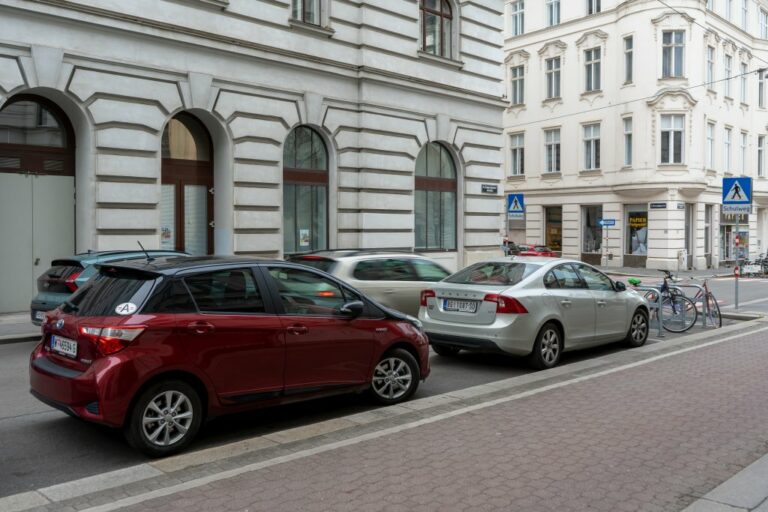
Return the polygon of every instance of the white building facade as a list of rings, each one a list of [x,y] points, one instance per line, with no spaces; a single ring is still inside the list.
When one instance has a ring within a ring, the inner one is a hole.
[[[768,180],[766,176],[765,145],[768,132],[768,100],[761,68],[768,68],[768,2],[761,0],[548,0],[536,1],[506,1],[505,69],[507,86],[507,107],[505,115],[507,193],[524,193],[526,208],[525,221],[509,220],[508,230],[513,242],[544,243],[568,256],[596,264],[667,269],[706,268],[732,264],[737,257],[755,257],[768,247]],[[722,178],[730,176],[752,176],[754,209],[751,215],[720,214]],[[616,223],[606,229],[599,225],[601,218]]]
[[[501,158],[503,100],[503,1],[499,0],[135,0],[128,2],[73,0],[62,4],[44,0],[0,0],[0,240],[0,312],[25,310],[34,291],[34,280],[54,258],[89,250],[137,249],[137,239],[147,248],[181,249],[196,254],[233,254],[269,257],[332,248],[390,248],[428,252],[451,269],[498,252],[504,182]]]

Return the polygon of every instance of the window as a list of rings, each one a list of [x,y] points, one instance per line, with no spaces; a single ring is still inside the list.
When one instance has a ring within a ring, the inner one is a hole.
[[[321,25],[321,0],[292,0],[292,16],[294,20],[298,20],[307,23],[315,25]]]
[[[574,269],[571,264],[564,264],[555,268],[546,275],[544,279],[546,288],[580,289],[582,289],[586,287],[577,273]]]
[[[715,75],[715,54],[716,50],[715,47],[709,46],[707,48],[707,61],[706,78],[708,89],[712,90],[714,89]]]
[[[453,58],[453,16],[451,7],[448,0],[421,0],[420,5],[422,29],[422,50],[427,53],[447,58]]]
[[[511,3],[511,35],[514,36],[522,35],[524,32],[524,0],[517,0]]]
[[[648,213],[646,205],[630,205],[626,207],[626,224],[627,228],[626,235],[626,254],[634,256],[647,256],[648,250]]]
[[[748,68],[746,63],[741,63],[740,68],[740,91],[741,103],[746,104],[748,99],[747,95],[748,91],[747,86]]]
[[[548,26],[552,26],[560,24],[560,0],[547,0],[546,4],[547,10],[547,20]]]
[[[672,77],[676,78],[683,77],[684,41],[684,31],[663,31],[662,76],[666,78]]]
[[[603,229],[599,222],[603,217],[603,210],[602,206],[582,206],[582,213],[583,236],[582,247],[582,253],[599,254],[601,251],[602,245]]]
[[[741,132],[740,143],[740,162],[741,166],[740,170],[742,174],[745,174],[747,170],[747,165],[748,155],[747,151],[748,145],[748,136],[747,132]]]
[[[585,157],[584,166],[585,170],[596,170],[600,168],[600,124],[584,125],[584,139]]]
[[[546,59],[545,63],[546,69],[546,83],[547,89],[546,94],[547,99],[559,98],[561,93],[560,91],[561,63],[560,57],[556,57],[554,58]]]
[[[416,160],[415,197],[415,246],[417,250],[456,250],[457,189],[456,170],[453,159],[447,149],[439,143],[430,142],[423,147]]]
[[[585,50],[585,66],[586,76],[585,91],[588,92],[600,90],[601,86],[600,82],[601,62],[601,52],[600,48],[592,48],[594,49]]]
[[[298,126],[288,136],[285,143],[283,155],[283,216],[284,254],[290,254],[327,249],[328,221],[328,156],[326,147],[319,133],[307,126]]]
[[[741,19],[741,25],[744,30],[746,30],[748,25],[748,0],[742,0]]]
[[[458,272],[445,280],[446,283],[463,284],[482,284],[498,286],[512,286],[520,282],[529,275],[539,269],[541,265],[533,263],[507,262],[499,262],[489,261],[474,264]]]
[[[628,117],[623,119],[624,139],[624,166],[632,166],[632,131],[633,125],[632,118]]]
[[[450,272],[449,272],[440,266],[428,260],[424,259],[415,258],[410,260],[416,271],[419,281],[435,282],[440,281],[450,275]]]
[[[730,20],[732,19],[733,1],[734,0],[725,0],[726,4],[726,19]]]
[[[154,293],[142,310],[143,313],[162,313],[171,314],[194,313],[198,311],[184,283],[179,278],[174,280],[165,282],[158,291]]]
[[[724,86],[724,94],[727,98],[731,96],[731,84],[730,80],[732,72],[732,55],[725,55],[724,64],[724,79],[725,77]]]
[[[546,161],[545,168],[546,172],[561,172],[561,162],[560,129],[551,129],[549,130],[545,130],[545,155]]]
[[[290,315],[331,316],[338,313],[339,309],[347,302],[360,299],[351,292],[343,289],[334,282],[316,273],[306,270],[283,267],[270,267],[268,273],[279,293],[285,314]]]
[[[725,128],[724,144],[723,163],[723,168],[725,172],[731,172],[731,155],[732,133],[732,128]]]
[[[759,19],[759,23],[760,37],[764,39],[768,39],[768,11],[760,9]]]
[[[597,270],[582,264],[574,264],[577,268],[579,273],[585,282],[588,289],[600,291],[613,291],[612,280]]]
[[[758,72],[758,104],[760,108],[765,108],[765,72]]]
[[[587,11],[588,15],[596,14],[597,13],[601,12],[601,0],[587,0]]]
[[[524,134],[515,134],[510,136],[511,149],[510,160],[511,158],[510,173],[511,175],[516,176],[523,175],[525,170],[524,143]]]
[[[713,209],[713,205],[705,205],[705,231],[704,235],[705,247],[705,255],[711,255],[712,250],[712,227]]]
[[[661,115],[661,164],[679,164],[683,163],[683,136],[685,115]]]
[[[715,138],[715,123],[711,122],[707,122],[707,137],[706,160],[706,169],[714,169]]]
[[[707,9],[712,10],[714,9],[714,0],[707,0]]]
[[[633,36],[629,36],[624,38],[624,53],[625,79],[624,83],[628,84],[633,82]]]
[[[520,105],[524,103],[524,66],[517,66],[510,69],[511,75],[511,105]]]
[[[415,272],[408,260],[400,259],[372,259],[360,261],[356,266],[352,276],[357,280],[366,281],[418,281]]]
[[[69,303],[64,305],[64,312],[78,316],[119,316],[115,309],[120,305],[126,303],[132,303],[141,308],[155,284],[156,278],[148,274],[142,274],[134,275],[130,273],[125,274],[113,268],[104,267],[70,298]]]
[[[757,177],[765,177],[765,160],[764,162],[765,154],[765,136],[761,135],[762,136],[758,136],[758,140],[757,145],[758,145],[757,160]]]
[[[265,305],[250,269],[230,269],[200,274],[187,277],[184,280],[200,312],[217,313],[265,313]]]

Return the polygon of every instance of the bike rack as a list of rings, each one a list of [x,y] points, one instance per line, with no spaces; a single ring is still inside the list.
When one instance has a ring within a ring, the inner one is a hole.
[[[695,288],[701,292],[703,298],[702,305],[703,312],[702,327],[705,328],[707,327],[707,319],[709,316],[709,307],[707,299],[706,291],[704,290],[703,286],[695,284],[676,284],[675,287],[679,289],[687,287],[688,288]],[[683,290],[679,290],[684,293],[683,294],[687,296]],[[692,299],[693,301],[693,297],[688,297]],[[695,301],[693,305],[696,305]]]
[[[658,329],[657,336],[659,338],[664,338],[662,316],[662,307],[661,309],[662,298],[659,287],[649,286],[632,286],[632,289],[639,291],[643,291],[647,292],[652,291],[656,292],[656,299],[655,303],[648,301],[649,308],[656,311],[657,329]]]

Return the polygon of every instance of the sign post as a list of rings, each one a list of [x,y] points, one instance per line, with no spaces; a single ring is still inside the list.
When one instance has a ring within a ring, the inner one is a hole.
[[[740,241],[739,221],[742,214],[750,214],[752,207],[752,178],[748,177],[724,177],[722,187],[722,213],[737,214],[735,242],[736,259],[735,284],[735,309],[739,310],[739,271],[741,264],[741,253],[739,249]]]
[[[603,237],[604,242],[603,245],[603,254],[605,261],[603,265],[607,266],[609,259],[609,252],[608,245],[609,237],[608,228],[616,224],[616,219],[599,219],[598,224],[603,227],[604,232]]]

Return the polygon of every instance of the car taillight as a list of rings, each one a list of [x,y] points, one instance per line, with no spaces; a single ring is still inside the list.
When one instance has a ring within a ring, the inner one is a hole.
[[[436,297],[435,291],[431,290],[424,290],[421,292],[420,301],[420,306],[426,307],[427,305],[427,299]]]
[[[496,294],[489,294],[484,297],[484,301],[496,303],[496,313],[513,314],[525,314],[529,312],[527,310],[517,299]]]
[[[93,341],[103,355],[109,355],[118,352],[126,347],[140,335],[146,328],[145,326],[132,326],[128,327],[81,327],[80,330],[81,335]]]
[[[66,278],[65,283],[65,284],[70,291],[73,292],[77,291],[78,286],[77,285],[75,281],[82,271],[78,271],[71,274]]]

